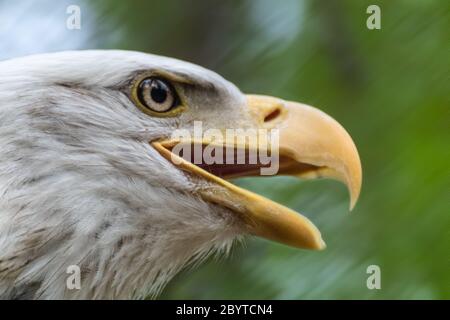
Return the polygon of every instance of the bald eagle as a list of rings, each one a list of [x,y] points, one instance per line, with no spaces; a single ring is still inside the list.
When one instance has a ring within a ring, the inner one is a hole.
[[[156,296],[170,279],[183,267],[216,252],[226,253],[234,242],[246,235],[255,235],[300,248],[323,249],[325,245],[317,228],[305,217],[283,206],[230,183],[228,178],[254,175],[260,165],[198,165],[174,154],[173,147],[178,143],[190,143],[193,147],[213,141],[184,141],[174,139],[172,133],[180,128],[192,132],[195,122],[201,122],[205,129],[225,130],[230,128],[279,129],[279,173],[307,178],[326,177],[340,180],[348,186],[353,207],[359,195],[362,177],[359,156],[351,137],[334,119],[313,107],[266,96],[244,95],[238,88],[215,73],[196,65],[170,58],[136,52],[91,50],[43,54],[0,61],[0,297],[6,299],[117,299]],[[74,289],[66,286],[69,266],[79,266],[81,281],[80,287]],[[260,146],[248,141],[243,149],[256,151]],[[222,143],[236,147],[235,139]]]

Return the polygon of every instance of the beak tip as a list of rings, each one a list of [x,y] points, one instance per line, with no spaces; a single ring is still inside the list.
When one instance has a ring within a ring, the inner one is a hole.
[[[327,246],[323,239],[320,239],[320,240],[317,250],[321,251],[326,249]]]
[[[349,210],[350,212],[353,211],[354,207],[355,208],[357,201],[358,198],[353,196],[351,196],[350,204],[349,206]]]
[[[359,198],[360,193],[361,189],[361,178],[360,178],[358,184],[357,182],[356,187],[352,187],[350,183],[349,186],[350,199],[349,210],[351,212],[355,207]],[[358,176],[360,177],[362,176],[360,175]]]
[[[305,247],[312,250],[314,250],[321,251],[326,249],[327,246],[325,242],[322,237],[321,233],[314,225],[314,230],[312,238],[309,245]]]
[[[350,198],[349,211],[351,212],[355,207],[360,195],[362,184],[362,169],[358,154],[355,146],[355,152],[356,156],[353,158],[357,160],[357,166],[352,166],[352,170],[347,169],[344,180],[343,181],[347,186]]]

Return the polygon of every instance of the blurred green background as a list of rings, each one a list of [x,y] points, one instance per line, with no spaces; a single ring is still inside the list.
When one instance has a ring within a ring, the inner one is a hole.
[[[351,134],[359,150],[363,166],[364,179],[361,197],[354,211],[348,215],[348,196],[343,186],[333,181],[300,181],[285,177],[240,179],[237,183],[305,214],[320,228],[329,248],[321,252],[302,251],[259,239],[252,239],[234,249],[230,257],[223,259],[212,259],[198,269],[186,270],[175,278],[160,298],[311,299],[450,299],[450,169],[449,73],[450,65],[450,2],[442,0],[352,1],[308,1],[286,0],[225,1],[213,0],[181,1],[67,1],[33,0],[10,1],[0,0],[0,59],[39,52],[70,49],[111,48],[137,50],[170,56],[197,63],[218,72],[248,93],[268,94],[317,106],[338,120]],[[70,31],[65,28],[66,8],[70,4],[78,4],[82,11],[82,29]],[[381,7],[381,30],[368,30],[366,7],[375,3]],[[366,285],[368,265],[378,265],[381,269],[381,290],[369,290]]]

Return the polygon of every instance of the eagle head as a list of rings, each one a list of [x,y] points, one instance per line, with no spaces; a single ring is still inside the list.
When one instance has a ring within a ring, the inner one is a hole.
[[[201,260],[215,252],[226,253],[234,242],[247,234],[259,236],[301,248],[322,249],[324,244],[319,231],[307,218],[281,205],[231,184],[229,178],[259,174],[270,166],[259,161],[248,161],[252,151],[276,155],[277,173],[307,178],[328,177],[340,180],[349,187],[352,207],[358,197],[361,185],[361,166],[357,151],[349,135],[335,120],[313,107],[266,96],[244,95],[238,88],[215,73],[198,66],[170,58],[129,51],[73,51],[30,56],[0,62],[0,280],[0,298],[70,298],[95,299],[155,296],[182,267]],[[218,160],[243,155],[244,163],[224,162],[206,163],[193,161],[197,150],[203,155],[212,147],[215,151],[209,153]],[[80,287],[72,290],[67,285],[69,266],[79,267]],[[258,132],[258,143],[251,139],[238,140],[245,132]],[[200,125],[202,130],[213,134],[195,134]]]

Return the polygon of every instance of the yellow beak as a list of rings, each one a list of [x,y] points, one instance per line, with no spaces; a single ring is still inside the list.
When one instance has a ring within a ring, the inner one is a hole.
[[[277,129],[279,133],[279,142],[276,150],[269,144],[270,152],[277,151],[279,156],[279,170],[277,174],[284,174],[307,178],[327,177],[339,180],[347,185],[350,195],[350,210],[354,207],[359,195],[362,181],[362,170],[357,150],[350,136],[338,122],[318,109],[302,104],[265,96],[247,95],[247,105],[256,129]],[[165,158],[172,161],[183,170],[212,182],[212,187],[198,191],[200,195],[206,200],[228,208],[237,214],[244,222],[249,233],[296,247],[311,249],[323,249],[325,244],[318,229],[305,217],[288,208],[256,194],[238,187],[225,180],[229,177],[255,175],[255,170],[249,169],[242,171],[238,174],[216,175],[211,166],[205,167],[196,165],[171,152],[176,144],[202,145],[213,144],[228,147],[259,151],[261,144],[247,140],[243,146],[234,139],[190,141],[168,140],[151,143]]]

